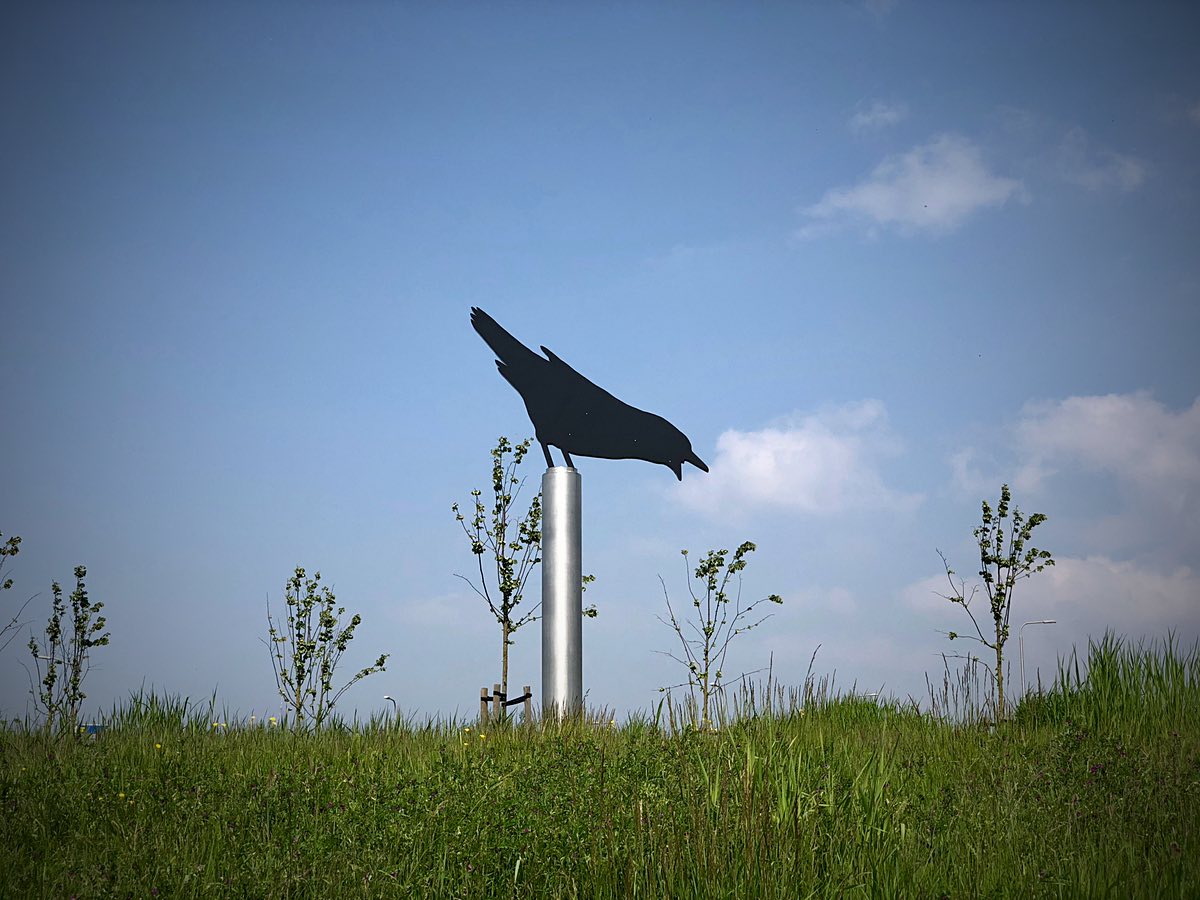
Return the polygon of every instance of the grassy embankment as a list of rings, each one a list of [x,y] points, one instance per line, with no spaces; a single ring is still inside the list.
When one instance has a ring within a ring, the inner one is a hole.
[[[21,730],[0,731],[0,897],[214,896],[643,897],[1196,897],[1200,892],[1200,652],[1126,647],[1109,641],[1091,650],[1084,672],[1065,665],[1055,689],[1022,705],[1014,719],[993,730],[978,724],[954,725],[918,711],[809,690],[742,715],[715,733],[675,732],[647,720],[478,731],[476,725],[383,723],[306,735],[246,721],[218,727],[183,703],[139,696],[112,715],[107,733],[95,740],[56,740]]]

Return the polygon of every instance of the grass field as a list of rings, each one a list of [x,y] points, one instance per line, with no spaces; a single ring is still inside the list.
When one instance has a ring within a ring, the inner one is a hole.
[[[813,689],[746,699],[715,733],[670,728],[664,717],[478,730],[477,723],[415,724],[385,721],[297,734],[266,722],[221,722],[181,701],[138,695],[111,715],[107,732],[96,739],[56,739],[23,728],[0,732],[0,897],[810,897],[1200,897],[1200,651],[1128,646],[1106,639],[1081,662],[1061,665],[1058,685],[1022,704],[1011,720],[995,728],[971,719],[948,725],[946,716]]]

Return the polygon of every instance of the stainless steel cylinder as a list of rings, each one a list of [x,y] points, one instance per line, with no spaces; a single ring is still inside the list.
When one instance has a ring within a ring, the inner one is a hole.
[[[544,717],[572,715],[582,711],[583,699],[582,674],[582,620],[581,477],[577,469],[564,467],[547,468],[542,479],[542,705]]]

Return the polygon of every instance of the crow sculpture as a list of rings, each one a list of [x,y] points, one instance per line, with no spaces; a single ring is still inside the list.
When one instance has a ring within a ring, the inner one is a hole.
[[[545,356],[539,356],[517,340],[483,310],[472,307],[471,324],[496,355],[498,372],[520,393],[549,467],[554,466],[549,450],[550,444],[560,449],[568,466],[574,467],[570,454],[607,459],[639,459],[667,466],[682,481],[682,465],[687,461],[707,473],[708,466],[693,452],[689,439],[666,419],[624,403],[577,372],[543,345],[541,349]]]

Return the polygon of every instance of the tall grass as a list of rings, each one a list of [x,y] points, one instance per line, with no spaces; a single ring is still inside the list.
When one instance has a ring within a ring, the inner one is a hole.
[[[1066,659],[1060,659],[1055,683],[1047,693],[1033,695],[1019,712],[1030,722],[1073,721],[1091,729],[1117,727],[1126,731],[1141,732],[1151,729],[1175,728],[1181,721],[1200,716],[1200,646],[1194,645],[1186,652],[1181,651],[1173,633],[1160,642],[1131,644],[1107,632],[1099,642],[1091,641],[1086,662],[1082,669],[1075,651]]]
[[[1191,897],[1200,891],[1200,661],[1196,648],[1129,646],[1106,637],[1079,666],[1063,661],[1057,686],[1022,703],[1012,720],[990,730],[907,704],[837,693],[824,678],[790,691],[769,682],[734,697],[717,732],[689,728],[686,705],[665,706],[617,725],[609,719],[508,725],[481,733],[476,722],[373,719],[306,733],[215,714],[215,698],[200,704],[140,692],[108,717],[109,730],[96,740],[63,741],[25,730],[0,731],[0,896],[463,897],[967,897],[984,896]]]

